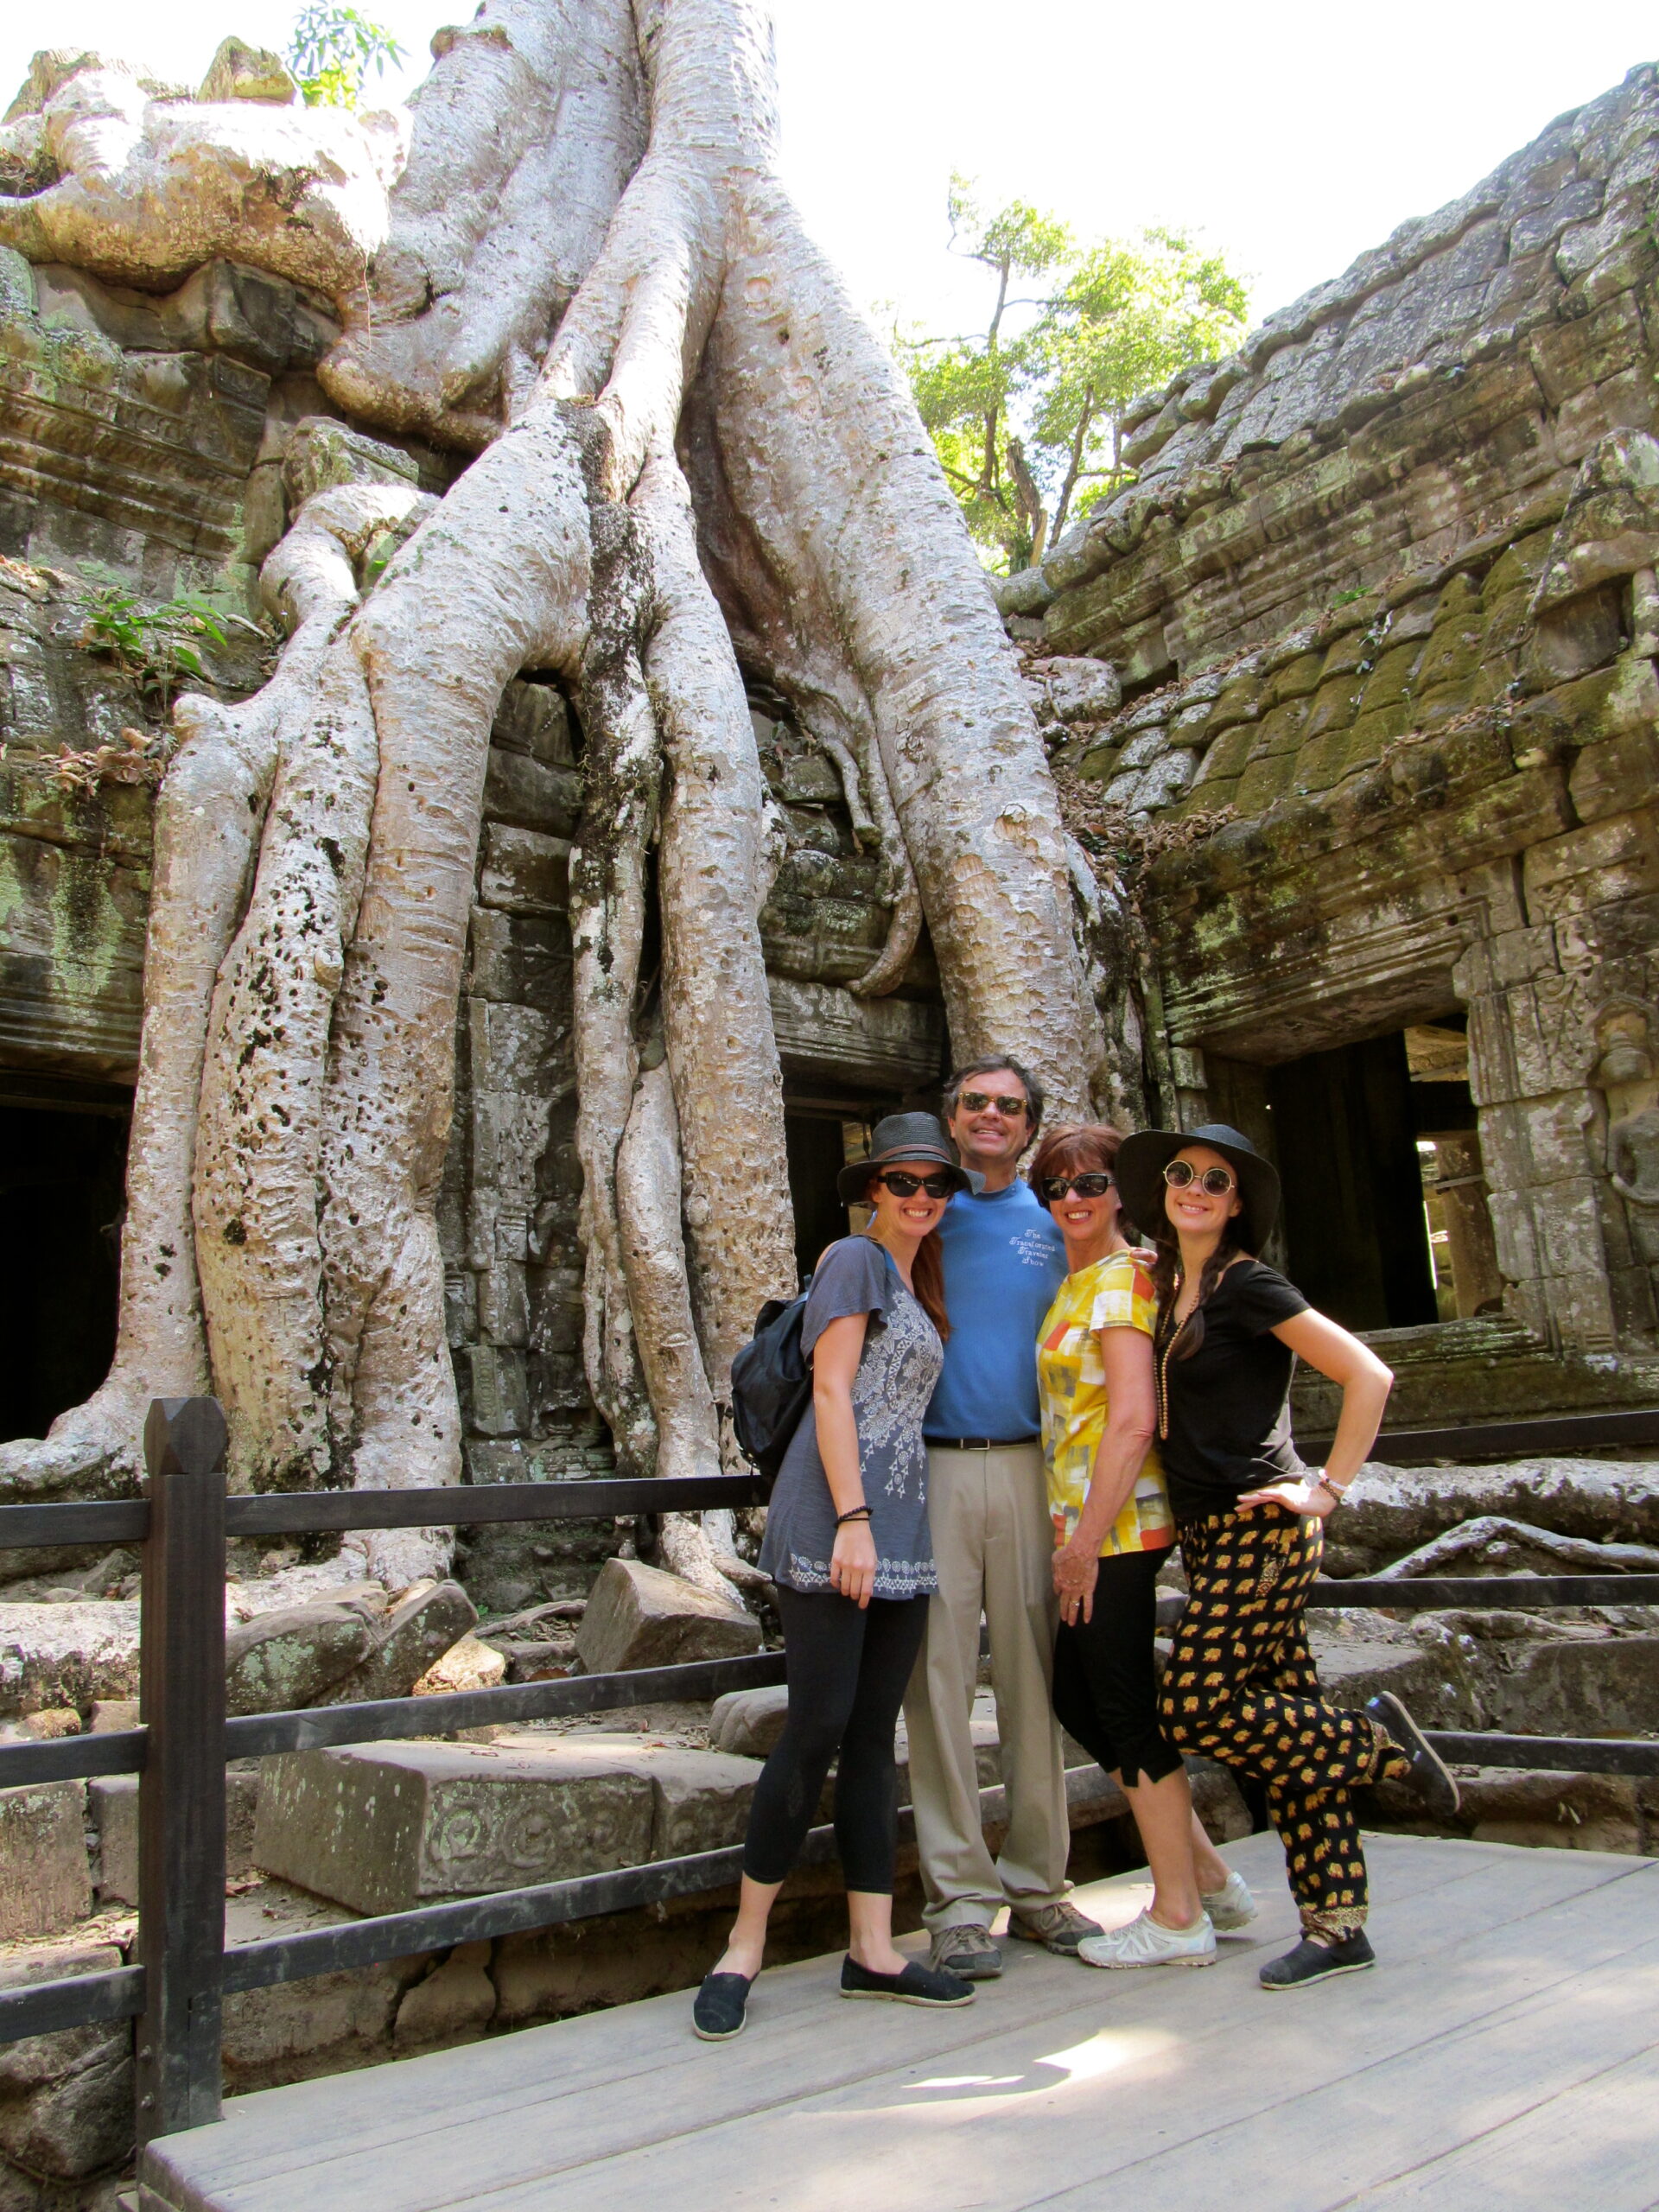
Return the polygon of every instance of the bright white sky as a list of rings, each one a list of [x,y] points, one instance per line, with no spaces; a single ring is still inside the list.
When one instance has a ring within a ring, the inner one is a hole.
[[[1082,234],[1123,233],[1149,223],[1198,226],[1250,280],[1255,319],[1341,270],[1401,222],[1458,196],[1560,111],[1603,92],[1635,64],[1659,57],[1659,15],[1635,0],[1390,0],[1384,7],[1331,5],[1331,0],[1185,0],[1167,8],[1096,0],[774,0],[789,178],[806,219],[866,305],[894,302],[904,320],[935,334],[981,319],[979,277],[947,257],[944,198],[953,168],[977,178],[984,198],[1020,194],[1062,214]],[[141,11],[128,0],[59,0],[44,14],[17,0],[0,22],[0,102],[21,79],[35,45],[81,43],[144,60],[161,77],[196,83],[226,31],[280,49],[296,12],[289,0],[162,0]],[[398,98],[423,73],[431,30],[466,12],[441,0],[358,0],[410,50],[410,74],[389,90]]]

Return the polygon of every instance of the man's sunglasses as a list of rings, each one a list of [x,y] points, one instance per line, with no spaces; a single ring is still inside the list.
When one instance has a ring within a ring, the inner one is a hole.
[[[942,1172],[920,1178],[904,1171],[894,1170],[883,1173],[874,1179],[900,1198],[912,1198],[919,1190],[933,1199],[946,1198],[951,1195],[956,1186],[956,1177],[948,1172]]]
[[[1196,1183],[1206,1195],[1220,1198],[1236,1188],[1236,1179],[1225,1167],[1213,1166],[1200,1172],[1192,1163],[1175,1158],[1163,1169],[1163,1179],[1168,1186],[1176,1190],[1185,1190]]]
[[[1024,1098],[1004,1094],[988,1094],[975,1090],[964,1090],[958,1095],[957,1108],[976,1114],[993,1108],[1007,1118],[1013,1119],[1025,1116],[1028,1111],[1028,1102]]]
[[[1082,1198],[1096,1198],[1103,1195],[1114,1185],[1115,1179],[1110,1173],[1101,1172],[1086,1172],[1071,1177],[1055,1176],[1044,1179],[1040,1191],[1043,1200],[1050,1204],[1059,1202],[1073,1192]]]

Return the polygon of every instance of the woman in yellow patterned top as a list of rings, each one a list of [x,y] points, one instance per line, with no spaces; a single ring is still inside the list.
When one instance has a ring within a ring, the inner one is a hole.
[[[1113,1967],[1214,1962],[1216,1929],[1242,1927],[1255,1914],[1246,1885],[1219,1857],[1193,1813],[1185,1769],[1160,1723],[1154,1654],[1156,1579],[1177,1533],[1154,1441],[1156,1424],[1153,1349],[1157,1310],[1148,1255],[1128,1243],[1113,1171],[1122,1133],[1104,1123],[1057,1128],[1043,1142],[1031,1166],[1031,1182],[1064,1236],[1069,1272],[1044,1320],[1037,1348],[1045,1452],[1056,1541],[1054,1581],[1060,1614],[1054,1649],[1052,1700],[1060,1723],[1126,1790],[1154,1877],[1154,1901],[1129,1926],[1083,1942],[1077,1955],[1088,1965]]]

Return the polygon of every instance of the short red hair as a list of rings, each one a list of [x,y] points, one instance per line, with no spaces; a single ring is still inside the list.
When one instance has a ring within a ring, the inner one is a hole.
[[[1110,1123],[1071,1123],[1057,1127],[1043,1139],[1031,1163],[1028,1179],[1040,1198],[1042,1182],[1051,1175],[1113,1171],[1124,1134]]]

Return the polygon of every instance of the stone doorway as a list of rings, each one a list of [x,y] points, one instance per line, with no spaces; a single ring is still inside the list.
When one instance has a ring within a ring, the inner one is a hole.
[[[128,1096],[113,1086],[80,1085],[0,1075],[0,1250],[7,1256],[0,1278],[0,1440],[44,1434],[57,1414],[84,1400],[105,1379],[114,1349],[118,1271],[118,1226],[123,1205],[129,1109]]]
[[[823,1249],[867,1217],[862,1208],[850,1218],[836,1192],[836,1177],[847,1160],[864,1154],[872,1126],[884,1115],[899,1109],[899,1098],[841,1103],[830,1098],[792,1099],[785,1093],[785,1135],[798,1274],[802,1280],[814,1269]]]

